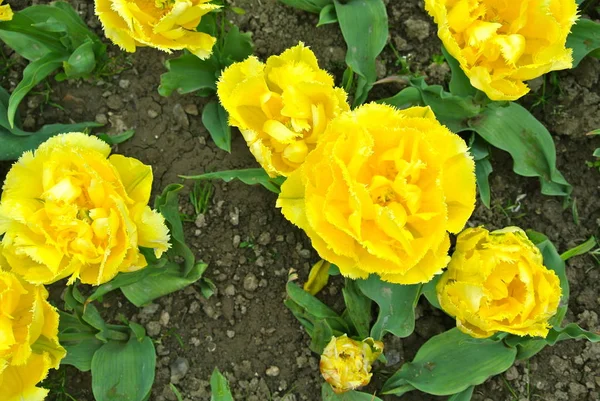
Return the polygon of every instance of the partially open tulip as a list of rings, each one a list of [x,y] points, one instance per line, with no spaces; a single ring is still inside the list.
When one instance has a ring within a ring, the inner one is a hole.
[[[443,274],[437,287],[439,302],[445,311],[456,318],[457,326],[463,332],[478,338],[488,337],[497,332],[506,332],[521,336],[525,335],[546,337],[550,327],[548,320],[556,313],[561,295],[560,281],[555,273],[544,266],[541,253],[520,228],[512,227],[490,232],[483,227],[465,229],[458,237],[456,247],[447,271]]]
[[[71,282],[78,278],[84,283],[98,285],[109,281],[120,272],[131,272],[147,266],[147,262],[139,250],[139,246],[153,249],[157,258],[169,248],[169,234],[162,215],[148,207],[153,176],[151,167],[133,158],[110,154],[110,146],[96,137],[80,133],[69,133],[52,137],[33,152],[27,152],[15,163],[7,174],[0,203],[0,234],[4,234],[2,241],[4,255],[14,271],[33,284],[47,284],[69,276]]]
[[[331,120],[342,112],[349,110],[346,100],[346,94],[343,89],[335,87],[333,77],[325,71],[319,68],[315,54],[301,42],[278,56],[271,56],[265,64],[254,57],[232,65],[222,73],[218,86],[218,93],[220,101],[229,114],[231,125],[239,128],[255,158],[270,176],[287,176],[301,165],[307,156],[315,147],[317,142]]]
[[[450,244],[448,232],[459,233],[474,210],[476,188],[474,164],[464,140],[440,124],[429,107],[415,107],[400,111],[388,105],[369,104],[341,115],[330,123],[316,149],[309,154],[303,165],[289,176],[282,186],[277,203],[285,217],[306,232],[314,247],[322,258],[338,266],[343,275],[352,278],[366,278],[372,273],[380,276],[382,280],[402,284],[426,283],[441,272],[449,261],[448,251]]]
[[[95,0],[95,11],[104,29],[106,36],[121,48],[129,52],[134,52],[137,46],[150,46],[168,52],[185,49],[202,59],[208,58],[217,39],[203,32],[197,32],[196,28],[204,15],[219,7],[208,2],[212,0]]]
[[[577,18],[577,3],[573,0],[425,0],[425,8],[434,19],[438,26],[438,34],[448,52],[459,61],[461,67],[474,87],[483,91],[491,100],[515,100],[525,95],[530,90],[523,81],[531,80],[550,71],[572,68],[572,49],[566,48],[566,41],[571,29]]]
[[[357,389],[368,384],[370,382],[372,375],[371,371],[372,365],[379,357],[383,351],[384,343],[368,338],[361,342],[348,338],[346,334],[342,336],[338,337],[333,337],[324,350],[321,356],[320,365],[320,370],[323,377],[332,387],[335,393],[341,393]]]

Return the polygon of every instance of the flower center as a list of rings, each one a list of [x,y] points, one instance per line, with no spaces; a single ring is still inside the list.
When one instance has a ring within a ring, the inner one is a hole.
[[[168,8],[172,7],[175,2],[175,0],[155,0],[155,7],[160,9],[163,10],[166,8]]]

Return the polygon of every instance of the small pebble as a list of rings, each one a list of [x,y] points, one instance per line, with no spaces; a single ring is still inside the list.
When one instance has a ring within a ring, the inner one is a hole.
[[[253,273],[249,273],[244,279],[243,284],[244,289],[250,292],[253,292],[258,288],[259,282],[257,278]]]
[[[171,374],[171,382],[175,384],[179,383],[180,380],[184,378],[187,374],[189,370],[189,363],[187,359],[182,357],[178,357],[175,361],[170,364]]]
[[[166,311],[162,311],[159,321],[162,326],[166,326],[169,324],[170,316],[168,312]]]
[[[276,366],[271,366],[265,371],[266,375],[271,377],[275,377],[279,376],[280,372],[280,369]]]
[[[130,84],[130,81],[125,79],[121,79],[119,82],[119,86],[124,89],[125,89],[129,88]]]

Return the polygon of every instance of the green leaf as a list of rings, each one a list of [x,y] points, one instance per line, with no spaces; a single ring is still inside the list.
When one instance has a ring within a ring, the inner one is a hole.
[[[550,331],[545,340],[550,345],[556,344],[556,342],[568,339],[585,339],[594,343],[600,341],[600,333],[596,332],[596,333],[584,330],[575,323],[571,323],[562,328],[558,328],[554,327],[550,329]]]
[[[456,133],[469,129],[468,124],[469,120],[479,115],[482,111],[481,105],[476,103],[472,97],[457,96],[445,91],[441,85],[427,85],[423,77],[419,77],[408,80],[411,86],[403,90],[391,98],[380,100],[379,102],[390,104],[398,108],[403,109],[414,106],[430,106],[438,120],[452,131]]]
[[[469,79],[461,68],[459,62],[451,55],[447,51],[443,45],[441,49],[445,59],[450,67],[451,71],[451,77],[449,85],[449,89],[451,94],[464,97],[469,96],[474,96],[477,91],[471,84]]]
[[[322,391],[321,393],[322,401],[382,401],[381,399],[372,394],[362,392],[354,391],[350,391],[339,394],[336,394],[328,383],[322,383]]]
[[[453,395],[447,400],[449,401],[470,401],[474,390],[474,386],[471,386],[461,392]]]
[[[483,204],[489,209],[491,205],[491,193],[489,181],[489,176],[493,170],[490,160],[489,146],[479,135],[473,135],[470,145],[470,149],[475,161],[475,166],[476,180],[480,198]]]
[[[431,305],[438,309],[442,309],[437,296],[437,292],[436,288],[439,281],[441,277],[441,274],[434,276],[434,278],[427,283],[422,286],[421,290],[421,294],[423,294]]]
[[[382,281],[379,276],[372,274],[365,280],[356,280],[358,287],[364,295],[376,302],[379,307],[379,313],[376,321],[371,329],[371,336],[376,340],[381,340],[386,332],[402,338],[407,337],[414,331],[415,321],[415,309],[420,293],[420,285],[406,285],[394,284]]]
[[[279,177],[273,178],[269,177],[265,170],[261,168],[255,168],[251,169],[229,170],[190,176],[179,176],[184,179],[205,180],[219,179],[228,182],[236,179],[248,185],[254,185],[259,184],[274,193],[280,193],[280,187],[285,179],[284,177]]]
[[[388,19],[385,5],[382,0],[350,0],[343,2],[334,0],[335,9],[341,30],[347,45],[346,63],[359,77],[355,98],[353,103],[355,107],[365,102],[369,92],[377,78],[376,65],[376,59],[385,46],[388,38]]]
[[[0,160],[13,160],[17,159],[26,151],[33,150],[49,138],[57,134],[69,132],[81,132],[93,127],[98,127],[102,125],[94,122],[89,122],[65,125],[61,124],[53,124],[44,126],[39,131],[32,133],[20,130],[20,120],[15,115],[15,128],[10,128],[7,112],[9,97],[8,93],[0,86],[0,140],[2,144],[0,148]]]
[[[211,401],[234,401],[227,380],[220,372],[216,367],[211,376],[210,382],[211,390]]]
[[[80,371],[85,372],[91,370],[93,357],[95,353],[104,343],[90,334],[89,338],[76,342],[60,341],[61,344],[67,352],[66,357],[60,361],[61,365],[71,365],[75,367]]]
[[[205,105],[202,114],[202,122],[203,124],[209,132],[214,142],[219,148],[231,153],[231,129],[228,123],[229,116],[226,110],[221,105],[221,104],[215,101],[212,101]]]
[[[63,68],[67,77],[72,79],[86,76],[93,72],[96,65],[96,60],[94,50],[94,43],[91,41],[86,41],[77,48],[70,56],[67,61],[63,62]]]
[[[346,279],[344,288],[342,290],[343,295],[349,318],[359,337],[364,338],[369,337],[369,332],[371,321],[371,308],[372,304],[371,299],[364,295],[359,288],[356,280]]]
[[[518,174],[527,177],[539,177],[541,184],[541,190],[544,195],[567,196],[571,193],[572,188],[556,168],[556,152],[554,142],[549,132],[531,113],[521,106],[513,102],[503,105],[493,102],[477,117],[469,120],[469,128],[476,132],[492,145],[511,154],[514,162],[513,171]]]
[[[23,78],[12,93],[10,97],[7,114],[11,128],[14,127],[14,121],[18,106],[23,98],[29,93],[29,91],[54,71],[59,68],[66,59],[64,55],[57,53],[49,53],[37,60],[30,63],[23,71]]]
[[[306,328],[308,333],[312,338],[314,328],[319,320],[326,320],[329,325],[333,330],[335,335],[340,335],[343,333],[348,333],[350,330],[345,320],[343,319],[335,312],[315,297],[301,288],[296,284],[290,281],[286,284],[286,289],[288,297],[295,305],[285,303],[299,320],[299,321],[307,323]]]
[[[333,330],[325,319],[321,319],[316,321],[313,328],[311,336],[311,341],[310,348],[313,353],[320,355],[323,353],[324,349],[334,336]]]
[[[329,4],[332,4],[333,0],[279,0],[285,4],[306,11],[318,14],[321,10],[321,9]]]
[[[251,35],[248,33],[241,33],[239,29],[236,25],[232,25],[224,38],[224,43],[220,53],[220,59],[221,67],[223,68],[228,66],[235,62],[239,62],[244,60],[249,56],[253,54],[253,45]]]
[[[586,254],[596,247],[597,243],[596,238],[593,236],[586,241],[579,245],[574,247],[563,253],[560,256],[563,261],[567,261],[569,259],[573,257],[582,255]]]
[[[121,287],[121,290],[128,300],[138,307],[140,307],[156,299],[184,288],[194,283],[200,279],[208,266],[207,264],[201,263],[195,264],[193,268],[187,275],[183,275],[181,266],[174,262],[169,262],[162,268],[157,268],[139,280],[127,285]]]
[[[317,25],[317,27],[338,22],[334,4],[329,4],[327,5],[321,9],[319,17],[319,21]]]
[[[135,130],[131,129],[123,132],[123,133],[115,135],[109,135],[104,133],[96,134],[99,138],[111,146],[117,145],[122,143],[128,140],[134,136]]]
[[[183,269],[182,276],[186,277],[191,273],[194,268],[195,258],[194,254],[186,244],[184,232],[179,212],[179,191],[184,187],[179,184],[170,184],[165,188],[160,196],[155,199],[155,209],[161,213],[164,217],[171,236],[171,247],[167,253],[170,258],[177,257],[183,258]]]
[[[103,346],[95,352],[91,365],[92,377],[92,390],[96,401],[142,401],[150,391],[155,378],[156,356],[154,345],[149,337],[144,337],[143,341],[138,341],[134,335],[127,342],[111,341]]]
[[[178,401],[183,401],[183,397],[179,390],[177,388],[173,383],[170,383],[169,385],[177,400]]]
[[[492,376],[503,372],[513,365],[517,349],[506,347],[502,341],[496,341],[488,339],[475,339],[455,328],[429,339],[418,351],[413,361],[405,364],[391,377],[384,383],[383,394],[395,394],[405,392],[407,386],[411,386],[426,393],[436,395],[451,395],[465,391],[468,387],[480,384]]]
[[[214,59],[202,60],[190,53],[186,53],[177,58],[169,60],[165,63],[168,72],[162,74],[160,79],[159,94],[166,97],[171,95],[174,90],[181,94],[185,94],[195,92],[201,90],[208,90],[213,93],[216,92],[216,83],[219,71],[219,68]]]
[[[13,19],[9,21],[0,22],[0,39],[21,56],[30,61],[34,61],[39,59],[49,53],[63,53],[67,55],[67,51],[60,41],[60,35],[36,29],[33,25],[37,22],[22,14],[22,11],[14,14]]]
[[[600,24],[591,20],[580,18],[574,26],[572,27],[565,46],[573,49],[573,68],[576,68],[583,58],[596,50],[600,49]]]

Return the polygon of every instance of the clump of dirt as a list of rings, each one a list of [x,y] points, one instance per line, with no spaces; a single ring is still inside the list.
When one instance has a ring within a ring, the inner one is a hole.
[[[276,196],[261,187],[250,187],[237,182],[214,182],[214,193],[206,213],[185,224],[186,237],[197,258],[210,264],[206,275],[216,283],[216,295],[206,300],[194,285],[138,310],[117,293],[107,296],[100,308],[106,319],[117,321],[119,313],[144,325],[158,346],[157,374],[151,401],[177,400],[168,384],[175,384],[186,400],[210,400],[208,379],[215,366],[230,380],[235,399],[251,401],[278,400],[286,401],[319,400],[322,380],[318,370],[318,356],[308,351],[309,338],[283,303],[289,268],[296,269],[304,281],[311,265],[319,259],[305,235],[285,220],[275,207]],[[199,116],[206,100],[195,96],[159,97],[157,89],[165,60],[173,56],[151,49],[140,49],[131,56],[110,45],[110,56],[117,59],[113,73],[97,80],[57,83],[51,79],[25,100],[21,110],[27,128],[34,129],[46,123],[76,121],[97,121],[105,124],[104,132],[116,133],[135,128],[135,137],[114,149],[154,166],[154,195],[171,182],[182,182],[179,175],[257,166],[240,135],[234,134],[231,155],[214,146]],[[589,58],[573,71],[559,72],[553,82],[534,81],[534,90],[522,101],[555,135],[559,168],[572,185],[578,218],[574,219],[573,207],[564,208],[562,199],[542,196],[537,181],[514,175],[510,158],[503,151],[494,153],[491,210],[479,203],[470,224],[498,228],[513,224],[548,234],[561,252],[599,233],[600,205],[599,199],[600,171],[586,165],[600,140],[583,135],[600,126],[600,62]],[[600,346],[572,341],[547,348],[528,362],[518,364],[503,375],[506,382],[497,376],[476,388],[473,400],[486,401],[526,399],[593,401],[600,399]],[[257,56],[264,59],[302,41],[314,49],[322,67],[332,72],[340,83],[346,48],[336,24],[316,28],[317,16],[289,8],[274,0],[238,0],[229,2],[248,11],[235,19],[241,30],[252,32]],[[410,0],[400,2],[386,1],[390,23],[390,40],[378,63],[378,76],[416,74],[425,75],[429,84],[445,84],[450,74],[447,64],[439,61],[440,47],[435,25],[423,9],[422,1]],[[571,288],[570,311],[566,319],[598,332],[599,299],[595,284],[600,279],[600,269],[590,256],[582,256],[567,262]],[[386,353],[390,365],[376,369],[392,372],[411,359],[424,341],[452,326],[453,321],[423,302],[418,305],[415,334],[405,339],[386,337]],[[89,375],[66,368],[66,390],[79,401],[92,400]],[[91,2],[73,0],[74,5],[89,25],[102,35]],[[24,62],[6,51],[13,68],[0,82],[13,90]],[[341,308],[341,280],[335,280],[320,294],[337,309]],[[378,85],[372,95],[374,99],[395,94],[402,86]],[[405,400],[435,400],[440,398],[408,393]],[[192,207],[184,196],[182,212],[193,215]],[[64,287],[60,284],[51,288],[55,300]],[[53,392],[48,399],[57,400],[60,394]],[[14,8],[22,7],[28,2],[20,1]]]

